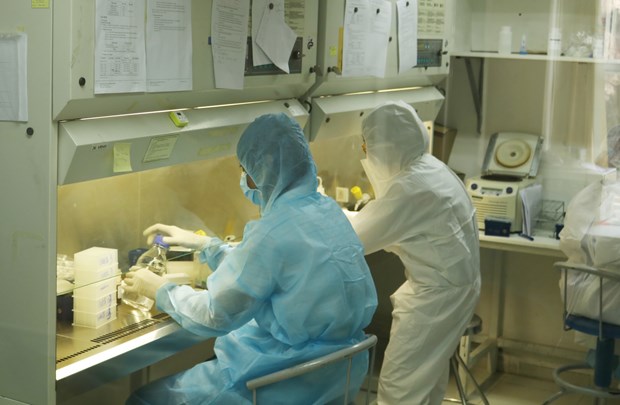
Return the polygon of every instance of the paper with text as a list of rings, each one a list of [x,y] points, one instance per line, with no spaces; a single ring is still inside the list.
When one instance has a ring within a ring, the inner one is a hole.
[[[274,64],[283,71],[287,73],[290,73],[288,63],[296,38],[296,34],[286,23],[284,17],[284,13],[277,10],[278,6],[271,8],[271,4],[275,4],[279,1],[275,1],[265,6],[264,12],[261,21],[257,34],[256,43],[270,60]],[[282,11],[284,8],[283,0],[278,0],[282,3],[281,5]]]
[[[243,89],[248,25],[249,20],[250,0],[214,0],[212,5],[211,40],[216,88]]]
[[[398,49],[398,72],[402,73],[410,70],[417,65],[417,44],[418,18],[417,1],[413,0],[398,0],[396,4],[397,8]]]
[[[347,0],[345,7],[343,43],[343,61],[342,76],[368,76],[385,77],[387,52],[391,22],[392,6],[391,2],[382,0]]]
[[[192,90],[192,37],[191,14],[191,0],[148,0],[147,5],[146,46],[147,64],[146,87],[149,92],[184,91]]]
[[[94,90],[95,94],[131,92],[144,92],[146,88],[145,23],[145,0],[96,0],[95,43],[95,83]]]

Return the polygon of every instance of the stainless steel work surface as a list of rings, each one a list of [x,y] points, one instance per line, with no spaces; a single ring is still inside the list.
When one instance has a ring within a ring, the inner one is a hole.
[[[147,314],[122,304],[117,306],[117,315],[116,319],[96,329],[76,326],[66,322],[57,322],[56,381],[87,370],[96,369],[99,374],[103,370],[116,376],[125,375],[147,366],[206,339],[192,334],[184,330],[168,315],[154,310]]]

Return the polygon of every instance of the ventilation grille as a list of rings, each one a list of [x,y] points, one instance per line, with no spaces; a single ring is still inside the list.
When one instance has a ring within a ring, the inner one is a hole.
[[[93,342],[101,344],[107,344],[115,341],[135,333],[139,331],[154,325],[162,321],[170,318],[170,316],[164,313],[153,316],[151,319],[147,319],[134,324],[129,325],[120,329],[114,331],[91,340]]]
[[[473,203],[476,209],[476,213],[478,222],[484,222],[485,217],[508,217],[508,204],[500,202],[491,202],[489,203],[481,201],[475,201],[474,199]]]
[[[142,321],[124,327],[91,340],[95,345],[89,347],[56,360],[57,364],[76,357],[93,350],[99,348],[103,345],[111,343],[128,336],[166,320],[170,319],[169,315],[165,313],[160,313]]]
[[[72,354],[56,360],[57,364],[62,362],[68,360],[95,349],[101,346],[99,345],[95,345],[82,350],[81,350]]]
[[[148,319],[128,326],[123,328],[101,336],[92,340],[93,342],[103,344],[107,344],[125,337],[156,324],[158,322]]]

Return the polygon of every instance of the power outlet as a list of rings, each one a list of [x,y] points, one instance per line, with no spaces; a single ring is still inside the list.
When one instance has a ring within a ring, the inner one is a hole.
[[[348,188],[344,187],[336,187],[336,201],[342,203],[348,203],[349,201],[349,192]]]

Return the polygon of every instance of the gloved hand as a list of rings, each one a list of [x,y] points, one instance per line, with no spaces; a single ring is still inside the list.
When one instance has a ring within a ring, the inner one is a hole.
[[[155,224],[146,229],[143,233],[147,238],[148,245],[152,244],[155,235],[160,234],[164,235],[162,239],[166,243],[170,245],[182,246],[194,250],[201,250],[207,246],[211,238],[205,235],[200,235],[190,231],[182,229],[176,226],[160,224]]]
[[[126,273],[123,281],[125,285],[123,287],[124,290],[129,293],[136,293],[147,297],[155,301],[156,292],[160,287],[168,282],[166,279],[145,268],[134,271],[130,271]]]

